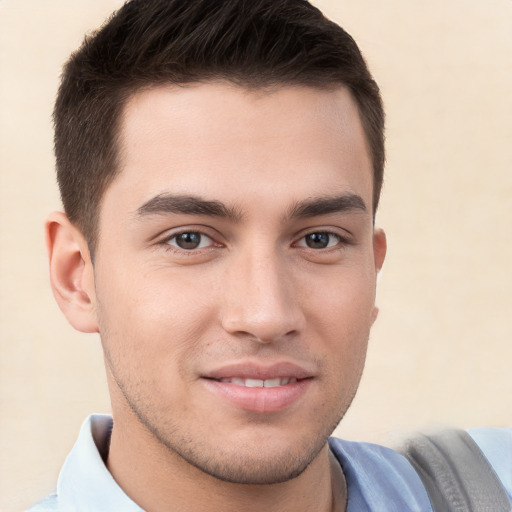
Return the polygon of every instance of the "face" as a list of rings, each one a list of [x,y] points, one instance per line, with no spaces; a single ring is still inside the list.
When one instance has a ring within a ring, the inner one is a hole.
[[[95,291],[94,304],[105,355],[116,428],[130,430],[131,435],[154,441],[160,450],[223,480],[245,483],[282,482],[301,473],[325,447],[326,440],[351,403],[360,379],[374,310],[375,279],[384,255],[383,233],[373,231],[371,164],[356,107],[348,92],[342,88],[328,91],[302,87],[284,87],[270,91],[252,91],[222,83],[210,83],[181,88],[166,86],[138,93],[128,103],[121,126],[121,171],[105,193],[101,206],[99,239],[94,266]]]

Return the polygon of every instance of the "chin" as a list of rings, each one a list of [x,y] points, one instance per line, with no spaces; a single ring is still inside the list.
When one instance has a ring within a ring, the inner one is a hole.
[[[291,432],[262,425],[258,428],[254,425],[245,431],[231,432],[214,432],[210,431],[210,435],[201,436],[188,434],[179,436],[165,437],[161,435],[160,439],[171,453],[202,472],[221,481],[244,485],[266,485],[283,483],[299,477],[318,456],[325,447],[329,436],[336,425],[334,421],[329,426],[325,426],[322,432],[306,429],[302,431],[296,426]]]
[[[184,453],[180,454],[187,462],[203,472],[221,481],[244,485],[262,485],[277,484],[289,481],[301,475],[307,468],[318,454],[324,445],[322,444],[318,450],[305,452],[303,445],[301,451],[288,449],[278,453],[274,452],[262,457],[261,451],[256,447],[258,454],[248,454],[246,450],[239,454],[215,453],[214,457],[205,457],[205,454]]]

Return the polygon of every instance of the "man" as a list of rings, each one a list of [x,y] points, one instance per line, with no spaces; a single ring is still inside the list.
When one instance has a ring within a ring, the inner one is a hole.
[[[32,510],[279,511],[432,510],[429,497],[416,472],[403,456],[385,448],[328,439],[354,398],[363,368],[369,331],[375,317],[375,282],[386,252],[385,234],[374,226],[384,168],[383,113],[379,92],[352,38],[308,3],[300,0],[132,0],[81,46],[66,65],[55,109],[55,144],[59,185],[66,213],[54,213],[46,222],[52,287],[60,307],[76,330],[100,333],[114,415],[88,418],[59,478],[56,492]]]

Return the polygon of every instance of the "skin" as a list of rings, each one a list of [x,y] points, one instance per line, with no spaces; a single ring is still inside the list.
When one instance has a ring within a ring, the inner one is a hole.
[[[161,86],[135,94],[126,106],[121,129],[121,170],[102,200],[97,250],[93,266],[82,234],[60,213],[54,213],[46,223],[53,291],[68,320],[79,330],[101,334],[115,423],[107,466],[126,493],[146,510],[257,511],[324,511],[345,509],[346,494],[340,466],[330,456],[325,442],[350,405],[359,384],[371,325],[375,318],[375,282],[385,254],[385,234],[373,228],[371,163],[355,102],[344,88],[325,90],[289,86],[255,92],[224,83],[207,83],[183,87]],[[299,367],[300,382],[241,395],[235,384],[218,382],[214,377],[262,372],[266,377],[284,377]]]

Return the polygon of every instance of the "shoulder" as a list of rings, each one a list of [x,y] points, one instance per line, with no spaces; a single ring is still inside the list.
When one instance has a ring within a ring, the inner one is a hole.
[[[332,451],[340,463],[347,481],[349,501],[347,512],[362,510],[383,512],[401,510],[407,510],[421,512],[432,512],[431,504],[425,489],[419,477],[407,459],[397,452],[389,448],[369,443],[354,442],[331,438],[329,444]],[[386,504],[383,510],[383,499]]]
[[[59,508],[57,494],[53,493],[44,499],[26,511],[27,512],[58,512]]]
[[[369,443],[350,442],[332,438],[329,442],[332,451],[340,463],[346,476],[349,493],[348,512],[361,510],[385,512],[399,510],[424,511],[432,511],[432,506],[425,487],[413,465],[400,453],[389,448]],[[467,433],[476,444],[498,478],[511,501],[512,501],[512,428],[478,428],[468,430]],[[386,504],[383,510],[383,498]]]
[[[481,428],[468,429],[468,433],[478,446],[496,473],[507,493],[510,500],[512,501],[512,428],[498,428],[487,427]]]
[[[113,423],[111,417],[107,415],[91,415],[83,424],[78,438],[66,459],[59,475],[56,492],[49,496],[26,512],[47,512],[98,511],[142,512],[141,508],[129,498],[119,486],[106,467],[105,462],[108,452],[111,432]]]

